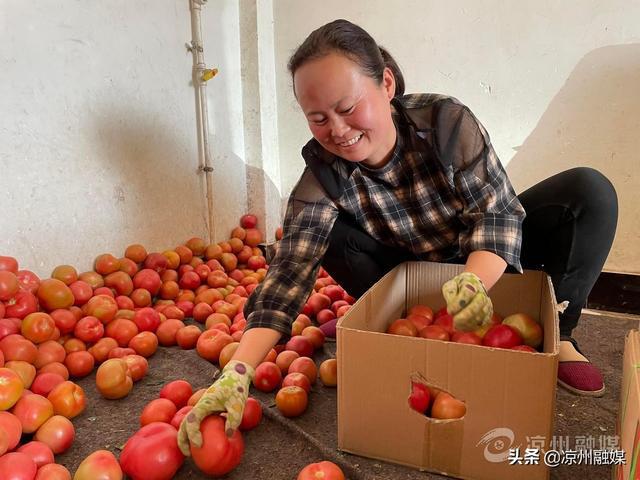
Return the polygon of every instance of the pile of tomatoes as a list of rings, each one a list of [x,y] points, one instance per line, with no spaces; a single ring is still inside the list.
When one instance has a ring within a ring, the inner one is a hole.
[[[222,367],[228,362],[238,345],[246,325],[243,308],[248,296],[265,277],[268,266],[258,245],[263,238],[254,215],[243,216],[227,241],[209,244],[196,236],[170,250],[150,253],[140,244],[129,245],[121,258],[106,252],[96,257],[93,270],[80,273],[71,265],[56,266],[48,279],[41,279],[32,271],[21,269],[16,258],[0,255],[0,478],[60,480],[72,478],[65,467],[56,464],[54,455],[69,449],[76,434],[71,420],[86,408],[86,394],[73,380],[96,372],[96,387],[105,398],[114,399],[125,397],[148,372],[148,358],[161,346],[195,349],[201,357]],[[322,346],[327,336],[335,336],[335,323],[354,301],[322,268],[312,293],[292,327],[292,336],[288,343],[272,350],[258,370],[254,385],[267,392],[282,387],[276,394],[276,403],[284,415],[297,416],[306,409],[308,392],[318,376],[318,370],[312,358],[314,351]],[[189,394],[186,405],[176,405],[160,420],[155,416],[158,402],[143,414],[144,423],[133,438],[155,439],[173,437],[180,418],[204,391]],[[85,459],[74,476],[78,480],[97,478],[97,472],[117,472],[142,454],[134,453],[118,460],[111,452],[99,450]],[[334,358],[320,368],[320,376],[325,386],[336,386],[336,367]],[[254,417],[245,426],[259,423],[255,399],[249,399],[245,413]],[[23,433],[33,434],[33,441],[19,445]],[[269,379],[271,390],[262,386]],[[213,419],[206,424],[217,425]]]

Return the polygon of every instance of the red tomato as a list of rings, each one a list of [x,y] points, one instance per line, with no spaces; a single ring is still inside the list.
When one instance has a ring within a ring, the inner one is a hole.
[[[109,323],[106,328],[106,334],[107,336],[115,339],[120,347],[126,347],[132,338],[139,333],[138,328],[134,322],[130,320],[122,318],[117,318]]]
[[[38,288],[37,295],[42,307],[48,311],[54,310],[60,308],[68,308],[73,305],[74,301],[73,293],[65,283],[55,278],[43,280]]]
[[[69,287],[72,292],[74,296],[74,305],[81,306],[88,302],[93,295],[93,288],[86,282],[81,280],[77,280],[69,285]]]
[[[27,291],[35,295],[39,286],[40,282],[40,278],[34,273],[28,270],[19,270],[16,274],[23,290]]]
[[[37,466],[27,454],[18,452],[11,452],[0,457],[0,477],[4,480],[33,480],[37,471]]]
[[[311,383],[306,375],[300,372],[292,372],[285,376],[282,383],[282,387],[295,386],[302,387],[308,394],[311,389]]]
[[[157,349],[158,345],[158,339],[156,335],[152,332],[148,331],[141,331],[130,340],[128,346],[135,350],[136,354],[140,355],[144,357],[149,357],[155,353]]]
[[[140,331],[148,331],[155,332],[160,324],[160,316],[157,311],[150,307],[144,307],[135,312],[133,321],[137,326]]]
[[[14,273],[9,271],[0,270],[0,301],[6,301],[12,298],[16,294],[18,293],[20,286],[18,279]]]
[[[186,380],[175,380],[165,385],[161,390],[159,394],[160,398],[165,398],[173,402],[178,409],[179,409],[186,405],[193,392],[192,386]]]
[[[193,406],[191,405],[186,405],[178,410],[171,420],[170,424],[175,428],[178,430],[182,421],[186,416],[193,408]]]
[[[120,462],[123,472],[135,480],[168,480],[173,477],[184,461],[184,457],[177,445],[177,430],[168,423],[155,422],[140,428],[126,443],[120,455]]]
[[[172,401],[165,398],[159,398],[151,401],[145,406],[140,417],[140,425],[142,427],[151,423],[156,422],[170,423],[177,411],[176,405]]]
[[[185,325],[181,320],[173,319],[168,319],[160,324],[156,332],[160,345],[165,346],[171,346],[176,345],[176,337],[177,331],[181,328],[185,327]]]
[[[22,433],[22,425],[17,417],[11,413],[4,411],[0,411],[0,430],[4,431],[7,435],[7,450],[13,450],[19,443]]]
[[[64,362],[71,376],[80,378],[90,374],[94,368],[95,360],[93,356],[88,351],[77,351],[68,354]]]
[[[65,452],[70,448],[75,438],[75,430],[70,420],[65,417],[59,415],[55,415],[47,420],[37,431],[34,437],[35,440],[42,442],[49,446],[55,455]]]
[[[118,399],[127,395],[133,387],[133,381],[129,373],[127,362],[120,358],[113,358],[105,361],[98,369],[96,375],[96,385],[99,392],[107,399]]]
[[[289,374],[296,372],[302,373],[307,376],[311,384],[315,385],[318,373],[317,372],[317,368],[314,362],[311,358],[307,357],[301,357],[294,360],[290,365],[288,370]]]
[[[416,382],[412,382],[412,390],[411,394],[408,399],[409,406],[420,413],[425,413],[429,406],[431,397],[429,388],[425,385],[421,383]]]
[[[294,386],[288,386],[280,389],[276,395],[275,399],[277,407],[284,416],[289,417],[296,417],[302,414],[306,410],[308,402],[308,397],[306,392],[302,387]]]
[[[60,333],[64,335],[73,332],[75,326],[78,321],[75,316],[73,312],[67,309],[56,309],[49,314],[54,321],[56,326],[60,331]]]
[[[61,415],[69,419],[73,418],[83,412],[86,407],[86,397],[83,388],[71,381],[67,380],[54,387],[49,393],[47,399],[52,403],[55,415]]]
[[[74,333],[75,337],[87,343],[95,343],[103,337],[105,331],[102,322],[97,317],[91,316],[85,316],[77,322],[74,328]]]
[[[239,427],[241,431],[246,431],[251,430],[255,428],[260,424],[262,417],[262,407],[260,403],[253,397],[249,397],[246,402],[243,414],[241,423]]]
[[[47,420],[53,416],[53,407],[50,401],[41,395],[32,394],[21,397],[12,409],[12,413],[19,419],[22,425],[22,429],[23,433],[32,433],[39,429]]]
[[[321,461],[323,462],[314,463],[306,466],[298,475],[297,480],[345,480],[344,472],[334,463],[327,461]]]
[[[14,274],[18,272],[18,264],[17,260],[13,257],[7,256],[0,256],[0,271],[8,271],[14,273]]]
[[[213,415],[206,418],[201,424],[201,428],[203,443],[200,449],[191,444],[191,453],[194,461],[200,470],[209,475],[220,476],[224,475],[232,470],[240,463],[244,450],[244,443],[240,431],[236,430],[231,438],[228,438],[225,432],[225,420],[219,416]]]
[[[44,372],[45,373],[38,373],[30,387],[30,389],[33,393],[41,395],[46,397],[56,386],[64,382],[64,378],[60,375],[55,373],[50,373]]]
[[[96,479],[105,480],[122,480],[123,474],[117,459],[110,451],[103,450],[99,450],[92,453],[83,460],[79,466],[74,476],[74,480],[92,480]]]
[[[13,317],[22,319],[29,314],[38,311],[38,301],[35,295],[29,291],[21,291],[5,303],[5,317]]]
[[[49,446],[39,441],[30,441],[19,448],[15,451],[27,454],[34,462],[38,468],[49,463],[54,463],[54,454]]]
[[[39,468],[34,480],[71,480],[71,475],[67,469],[63,466],[55,463],[51,463]]]
[[[21,396],[24,389],[24,386],[22,381],[18,374],[9,368],[0,368],[0,410],[7,410],[15,404]]]
[[[141,379],[147,374],[148,370],[148,364],[147,360],[143,357],[139,355],[135,354],[131,354],[122,357],[127,364],[129,374],[134,382],[135,382]]]
[[[253,383],[256,388],[264,392],[271,392],[281,383],[282,375],[279,367],[273,362],[263,362],[256,368]]]
[[[108,295],[96,294],[82,307],[84,315],[97,317],[102,323],[107,324],[115,318],[118,308],[115,298]]]

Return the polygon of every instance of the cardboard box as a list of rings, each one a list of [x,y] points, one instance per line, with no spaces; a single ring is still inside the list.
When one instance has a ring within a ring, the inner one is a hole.
[[[445,305],[440,291],[443,283],[462,271],[464,266],[425,262],[409,262],[396,267],[365,293],[340,321],[337,328],[338,382],[338,448],[344,451],[460,478],[495,480],[548,479],[549,473],[541,455],[537,465],[510,465],[508,459],[509,449],[519,447],[521,456],[529,445],[548,450],[553,433],[559,341],[558,320],[555,297],[550,279],[543,272],[527,271],[524,275],[505,274],[490,292],[495,311],[504,315],[521,312],[531,315],[544,325],[544,353],[532,353],[386,334],[386,328],[392,320],[402,317],[408,308],[418,303],[428,305],[435,310]],[[431,384],[466,402],[467,414],[458,420],[433,420],[411,409],[407,403],[413,374],[420,374]]]
[[[625,451],[626,465],[616,465],[612,478],[619,480],[640,480],[640,465],[638,465],[640,445],[640,331],[632,330],[626,335],[623,362],[621,397],[619,415],[617,423],[617,433],[620,438],[619,448]]]

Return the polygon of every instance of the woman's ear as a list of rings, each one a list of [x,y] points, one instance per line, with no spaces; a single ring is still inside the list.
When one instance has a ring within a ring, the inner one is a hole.
[[[395,96],[396,85],[395,78],[390,68],[386,67],[383,72],[382,84],[385,90],[387,97],[389,101]]]

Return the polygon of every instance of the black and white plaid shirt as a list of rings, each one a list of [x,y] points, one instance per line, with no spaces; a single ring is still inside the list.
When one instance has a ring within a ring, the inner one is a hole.
[[[283,340],[289,337],[291,326],[312,290],[319,267],[328,245],[332,228],[340,210],[349,213],[366,232],[381,243],[409,250],[420,260],[443,261],[463,258],[477,249],[493,252],[518,271],[522,271],[519,259],[524,211],[490,142],[488,134],[469,109],[454,98],[435,94],[411,94],[395,100],[394,120],[397,130],[397,142],[389,162],[380,169],[371,169],[361,164],[345,161],[326,151],[313,138],[302,150],[307,166],[289,198],[283,229],[284,234],[264,280],[249,298],[244,310],[248,328],[263,327],[275,329],[283,334]],[[333,175],[337,188],[327,192],[308,166],[325,162],[324,170]]]

